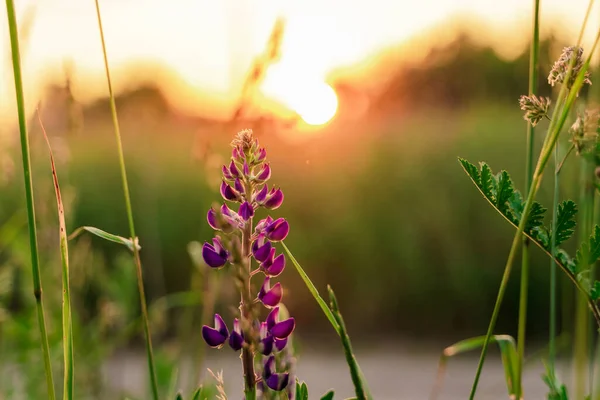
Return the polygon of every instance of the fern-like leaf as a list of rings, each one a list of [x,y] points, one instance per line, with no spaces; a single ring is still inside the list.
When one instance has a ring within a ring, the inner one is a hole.
[[[485,163],[481,162],[480,164],[481,168],[480,177],[480,187],[484,195],[494,201],[495,197],[494,179],[491,168]]]
[[[600,226],[596,225],[594,228],[594,231],[590,238],[589,251],[588,261],[588,265],[596,262],[600,257]]]
[[[512,197],[514,192],[514,188],[511,180],[509,175],[506,171],[502,171],[495,177],[496,185],[495,204],[498,209],[506,216],[508,209],[508,202]]]
[[[552,232],[555,237],[555,245],[558,246],[567,240],[573,235],[576,224],[575,217],[577,213],[577,205],[571,200],[566,200],[559,204],[557,218],[556,228],[553,227]]]
[[[465,170],[468,174],[473,180],[479,188],[481,185],[481,179],[480,175],[479,170],[477,167],[466,160],[462,158],[459,158],[459,161]]]
[[[539,227],[543,225],[543,221],[544,215],[547,209],[537,202],[534,202],[532,205],[531,210],[528,216],[527,221],[525,228],[525,232],[531,232],[534,228]]]

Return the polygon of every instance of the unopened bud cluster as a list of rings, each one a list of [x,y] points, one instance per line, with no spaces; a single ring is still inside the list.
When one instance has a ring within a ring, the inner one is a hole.
[[[551,100],[547,97],[539,97],[535,95],[522,95],[519,100],[521,110],[525,111],[524,119],[530,122],[532,126],[536,126],[539,121],[548,115],[548,111],[551,103]]]

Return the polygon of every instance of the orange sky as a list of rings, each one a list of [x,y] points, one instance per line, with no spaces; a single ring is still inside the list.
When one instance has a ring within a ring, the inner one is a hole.
[[[125,69],[128,64],[152,63],[165,66],[179,77],[182,85],[174,87],[169,97],[188,112],[196,112],[199,93],[209,93],[213,112],[218,114],[229,110],[253,57],[263,49],[276,16],[284,16],[287,22],[280,64],[276,68],[277,82],[300,81],[310,85],[323,83],[333,70],[360,62],[381,50],[403,41],[451,17],[466,14],[472,18],[479,37],[503,46],[501,50],[508,55],[521,50],[530,24],[531,1],[515,0],[275,0],[101,0],[107,44],[116,90],[136,83]],[[76,73],[75,95],[82,100],[106,94],[100,43],[93,0],[16,0],[17,14],[24,28],[28,17],[32,26],[22,52],[27,103],[30,108],[38,102],[38,90],[44,83],[61,77],[64,60],[71,60]],[[8,37],[5,7],[0,7],[0,121],[12,115],[15,105],[9,58]],[[558,22],[573,37],[582,20],[588,0],[542,0],[542,20]],[[587,37],[588,43],[598,25],[599,7],[594,10]],[[279,91],[293,91],[299,85],[275,85]],[[286,97],[272,91],[267,96]],[[152,73],[148,74],[139,79],[153,79]],[[451,35],[441,32],[440,41]]]

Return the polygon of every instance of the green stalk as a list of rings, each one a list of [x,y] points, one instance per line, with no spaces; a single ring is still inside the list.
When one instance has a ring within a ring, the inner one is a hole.
[[[574,345],[573,349],[574,357],[573,365],[575,381],[574,394],[574,398],[583,398],[586,392],[587,370],[589,363],[589,331],[590,327],[589,320],[589,316],[587,312],[587,302],[583,295],[578,292],[576,296]],[[580,212],[580,242],[586,242],[592,232],[594,199],[595,189],[593,181],[595,165],[588,157],[583,156],[581,159],[581,189]],[[589,266],[581,265],[579,272],[589,270]]]
[[[136,237],[130,195],[127,177],[121,137],[114,94],[111,79],[101,17],[99,1],[95,0],[96,11],[103,54],[104,63],[108,87],[111,112],[115,135],[116,139],[123,190],[131,240],[135,243]],[[136,271],[141,310],[146,343],[147,360],[148,364],[152,394],[154,400],[158,400],[159,398],[155,364],[154,359],[146,300],[143,279],[142,269],[138,246],[133,246],[133,252]]]
[[[522,372],[525,349],[526,331],[529,270],[530,259],[529,254],[529,241],[527,237],[523,237],[522,261],[520,293],[518,330],[517,345],[517,370],[515,386],[516,393],[516,399],[521,399],[523,391],[522,386]],[[532,36],[532,40],[530,54],[529,77],[529,95],[533,95],[537,93],[537,84],[539,68],[539,16],[540,0],[534,0],[534,6]],[[533,179],[534,141],[534,126],[528,121],[527,128],[526,161],[525,173],[526,177],[525,194],[526,196]]]
[[[557,282],[557,267],[555,262],[551,257],[550,262],[550,302],[549,306],[550,310],[549,317],[549,342],[548,367],[550,371],[555,371],[556,346],[556,342],[557,312],[556,308],[557,302],[556,296]],[[553,212],[551,225],[552,229],[550,248],[550,253],[555,255],[556,241],[555,229],[557,222],[558,211],[559,203],[560,173],[562,164],[559,164],[559,146],[556,146],[554,154],[555,167],[553,201],[552,212]]]
[[[53,154],[51,146],[40,116],[38,111],[38,119],[49,150],[51,168],[57,204],[57,210],[59,221],[59,238],[62,269],[62,283],[63,287],[62,304],[62,321],[63,343],[64,372],[63,381],[63,400],[72,400],[74,389],[74,369],[73,346],[72,313],[71,309],[68,247],[68,240],[66,230],[66,226],[64,208]]]
[[[470,400],[474,398],[487,352],[489,341],[492,336],[499,313],[515,258],[521,244],[526,222],[536,194],[542,180],[543,172],[548,162],[561,130],[567,118],[571,108],[583,83],[584,75],[588,68],[592,56],[600,38],[599,30],[589,55],[579,73],[571,89],[567,94],[567,85],[562,85],[544,143],[543,147],[534,172],[532,181],[519,225],[513,240],[504,271],[496,301],[480,357],[470,396]],[[564,81],[568,82],[571,76],[575,58],[573,57]],[[584,23],[582,30],[586,27]]]
[[[26,123],[23,86],[21,71],[18,32],[14,4],[13,0],[6,0],[7,12],[15,87],[20,135],[24,179],[28,220],[33,285],[40,335],[47,388],[48,398],[52,400],[56,399],[49,349],[42,295],[42,286],[40,274],[39,257],[33,193],[31,171],[31,166],[28,133]]]

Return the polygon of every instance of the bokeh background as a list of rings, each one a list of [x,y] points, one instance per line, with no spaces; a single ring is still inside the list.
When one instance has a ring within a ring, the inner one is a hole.
[[[272,182],[282,187],[287,200],[273,215],[287,217],[293,230],[286,242],[321,292],[329,283],[335,289],[351,335],[378,399],[424,399],[434,382],[437,358],[444,347],[464,337],[484,334],[494,302],[513,231],[484,201],[460,167],[456,157],[487,161],[495,170],[508,169],[519,188],[524,183],[525,127],[517,98],[527,91],[531,3],[522,1],[317,1],[273,0],[170,1],[105,0],[101,4],[123,138],[153,328],[163,386],[168,387],[175,365],[183,366],[177,386],[185,387],[208,367],[226,366],[232,394],[239,387],[235,355],[206,353],[199,335],[206,292],[216,297],[215,308],[226,315],[237,301],[233,287],[222,274],[209,271],[195,257],[197,245],[213,235],[205,220],[206,210],[218,199],[219,167],[229,159],[231,137],[241,128],[252,128],[269,153],[273,170]],[[92,1],[50,0],[43,2],[17,1],[32,152],[45,295],[57,375],[60,371],[60,271],[55,204],[47,149],[35,113],[38,107],[54,150],[66,205],[68,231],[86,224],[126,236],[127,227],[94,5]],[[84,235],[71,242],[72,286],[76,312],[76,370],[81,398],[119,398],[126,392],[143,397],[145,371],[134,268],[125,248]],[[42,370],[31,289],[26,222],[6,13],[2,8],[0,20],[0,368],[4,368],[0,398],[42,398],[24,394],[41,390]],[[296,318],[301,374],[318,389],[338,386],[341,394],[352,394],[336,335],[290,264],[281,279],[287,289],[284,302]],[[585,0],[565,2],[543,0],[540,93],[552,95],[545,76],[564,45],[573,44],[588,4]],[[528,332],[533,347],[542,349],[547,327],[548,261],[534,250]],[[515,270],[496,330],[515,334],[519,286]],[[474,358],[455,363],[446,398],[463,398],[475,368]],[[495,360],[485,384],[491,398],[501,398],[503,377]],[[570,288],[563,284],[563,332],[569,332]],[[600,17],[600,9],[593,11],[583,48],[590,44]],[[573,169],[565,170],[564,193],[576,193]],[[540,390],[539,373],[533,366],[531,390]],[[203,367],[190,360],[210,357]],[[543,186],[540,197],[547,200],[550,189]]]

